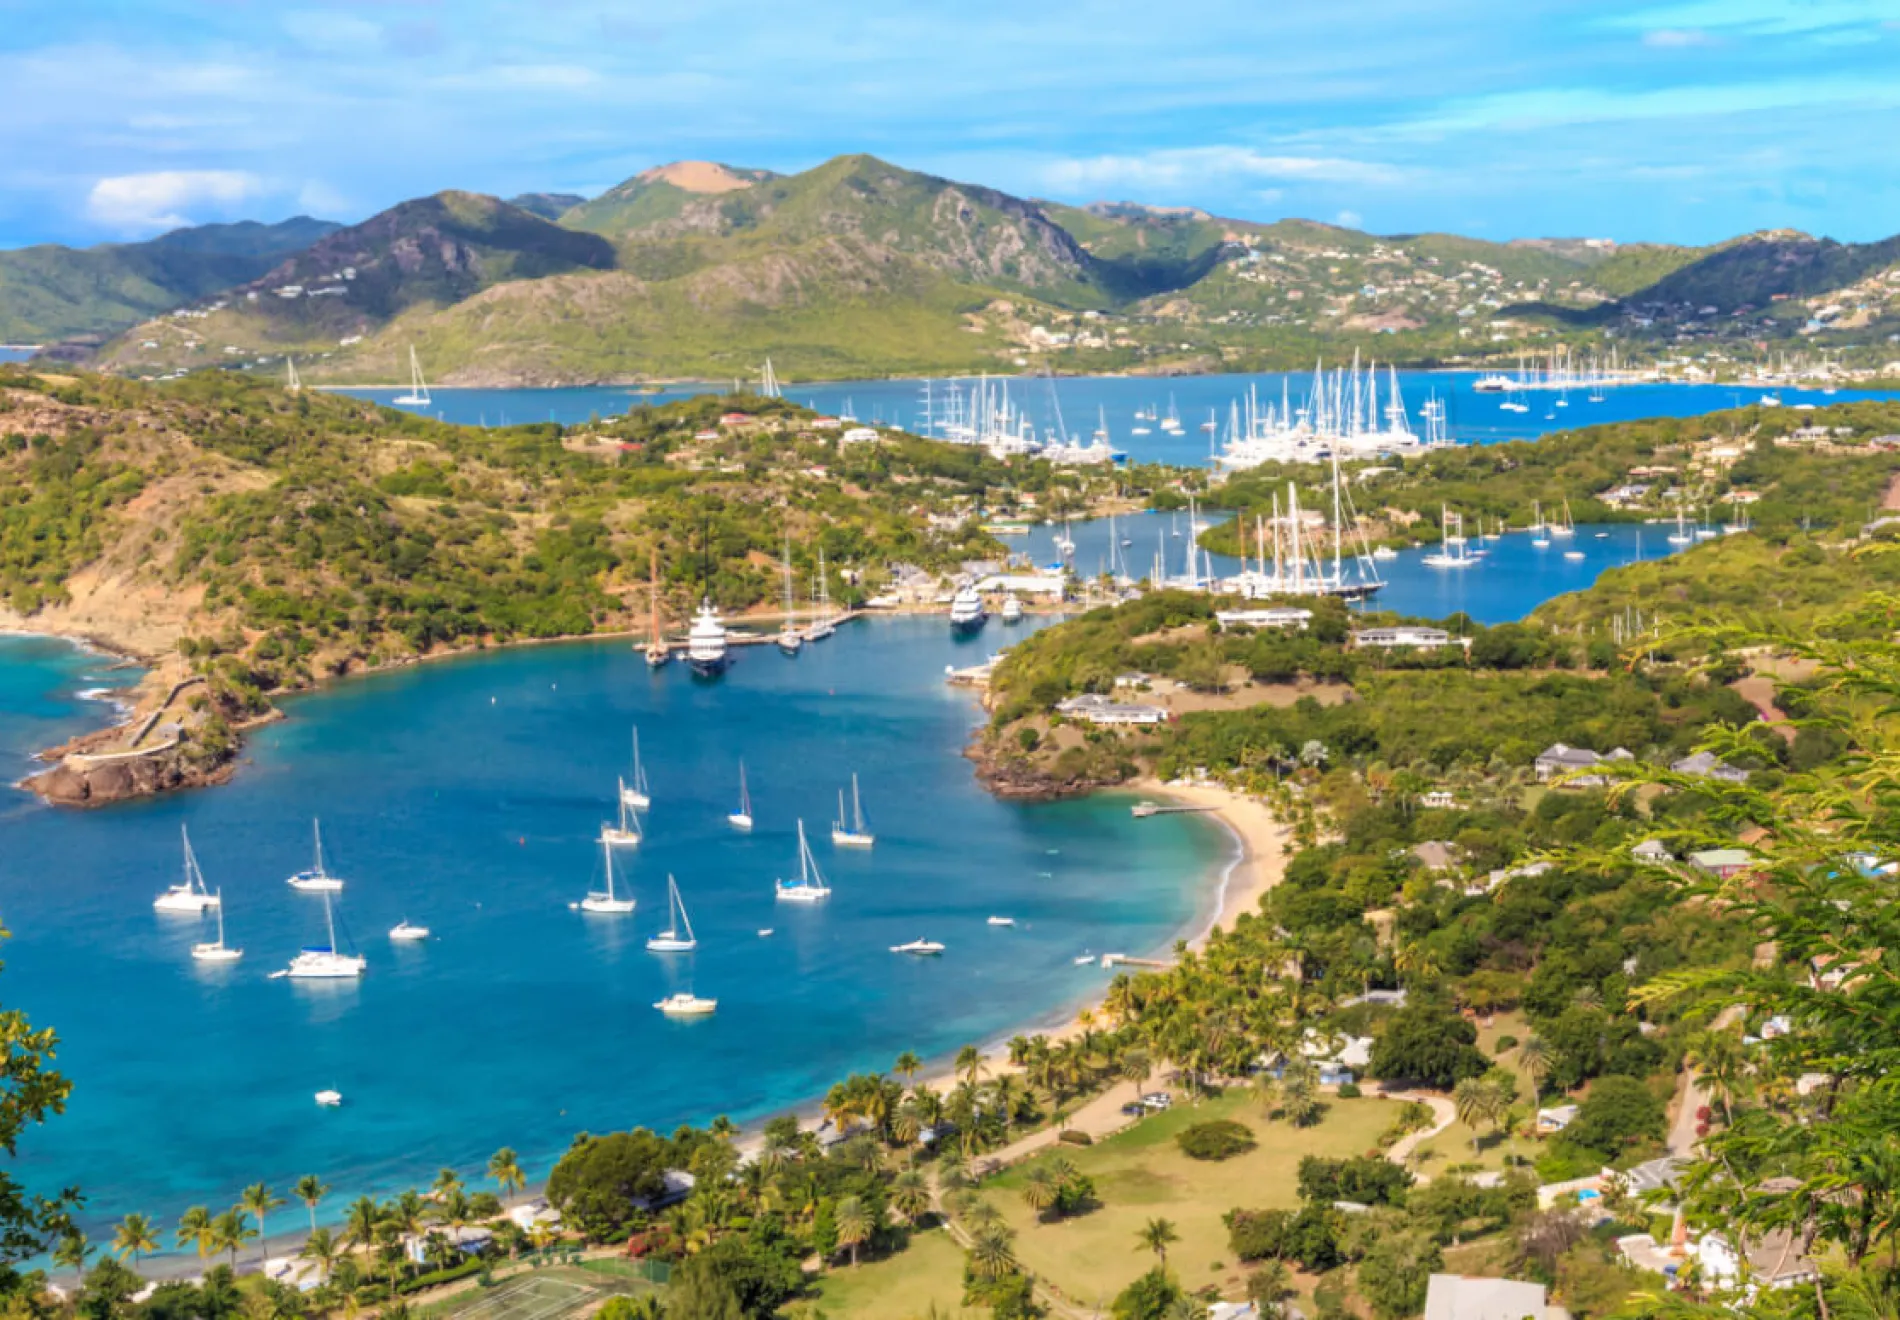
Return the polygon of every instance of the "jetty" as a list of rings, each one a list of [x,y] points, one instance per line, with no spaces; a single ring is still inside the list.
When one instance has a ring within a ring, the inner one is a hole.
[[[1101,967],[1108,968],[1125,965],[1151,970],[1170,970],[1175,964],[1164,960],[1136,957],[1115,952],[1101,955],[1100,961]]]
[[[1145,800],[1134,805],[1131,809],[1131,814],[1136,818],[1145,818],[1165,814],[1203,813],[1217,811],[1217,807],[1213,805],[1187,804],[1163,804]]]

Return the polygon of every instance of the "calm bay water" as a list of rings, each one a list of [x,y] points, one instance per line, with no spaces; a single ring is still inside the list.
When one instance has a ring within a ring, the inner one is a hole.
[[[1296,406],[1311,388],[1311,372],[1207,375],[1166,379],[1139,377],[1011,378],[1009,397],[1033,419],[1039,434],[1062,427],[1083,439],[1104,419],[1113,445],[1135,461],[1195,465],[1208,462],[1210,436],[1198,428],[1213,415],[1224,429],[1233,403],[1255,389],[1262,404],[1281,402],[1283,381]],[[1530,412],[1504,411],[1505,395],[1472,392],[1477,373],[1400,371],[1401,392],[1420,431],[1419,406],[1433,395],[1445,404],[1449,434],[1460,443],[1488,443],[1533,438],[1561,429],[1658,416],[1684,417],[1756,402],[1762,391],[1729,385],[1640,384],[1607,388],[1597,403],[1580,389],[1563,396],[1542,390],[1522,394]],[[432,414],[453,423],[495,425],[555,420],[568,425],[621,414],[646,401],[660,402],[731,387],[729,382],[683,383],[647,396],[629,387],[577,387],[538,389],[434,389]],[[924,422],[923,383],[915,379],[786,385],[785,397],[822,411],[915,428]],[[1893,391],[1842,390],[1832,394],[1792,389],[1779,392],[1785,406],[1896,397]],[[1165,413],[1172,400],[1188,431],[1177,439],[1132,418],[1136,410],[1154,407]],[[404,391],[393,388],[347,392],[386,403]],[[944,384],[937,381],[935,409],[941,410]],[[1133,435],[1136,426],[1149,426],[1151,435]]]
[[[343,1199],[424,1181],[443,1164],[474,1172],[498,1145],[515,1145],[538,1178],[576,1131],[762,1116],[813,1096],[852,1069],[883,1068],[904,1048],[929,1056],[995,1037],[1100,990],[1103,972],[1071,963],[1082,950],[1151,952],[1204,920],[1233,845],[1222,829],[1193,815],[1134,822],[1122,797],[1026,807],[990,799],[957,753],[981,712],[941,677],[1034,625],[954,643],[940,618],[858,624],[794,661],[751,647],[720,683],[697,683],[678,665],[654,676],[623,640],[516,649],[379,675],[288,703],[289,719],[253,736],[247,763],[230,786],[92,813],[57,812],[7,793],[0,821],[0,915],[9,929],[3,1001],[60,1030],[60,1065],[76,1082],[68,1115],[29,1137],[16,1168],[31,1186],[82,1183],[96,1218],[228,1203],[245,1183],[319,1172]],[[39,639],[0,639],[0,754],[17,775],[26,752],[98,719],[69,695],[99,669],[97,659]],[[360,985],[266,980],[323,930],[321,902],[282,883],[308,860],[311,815],[321,814],[331,866],[350,881],[339,914],[371,965]],[[609,814],[635,720],[655,794],[648,838],[619,871],[641,903],[632,918],[585,916],[567,907],[601,881],[597,828]],[[247,952],[235,967],[208,970],[187,955],[214,923],[154,914],[150,899],[180,872],[179,826],[187,823],[209,883],[225,892],[228,940]],[[772,880],[796,872],[794,821],[803,817],[835,894],[814,910],[774,903]],[[691,957],[651,955],[642,940],[664,925],[666,874],[677,875],[702,945]],[[879,843],[868,855],[833,850],[827,828],[853,770]],[[719,998],[717,1017],[683,1024],[661,1018],[651,1004],[679,988]],[[759,827],[748,837],[728,829],[744,756]],[[887,949],[922,936],[950,946],[942,960],[906,960]],[[425,945],[393,947],[385,932],[403,918],[434,929]],[[341,1110],[317,1109],[312,1093],[332,1086],[347,1096]],[[1014,930],[987,926],[991,914],[1016,917]]]

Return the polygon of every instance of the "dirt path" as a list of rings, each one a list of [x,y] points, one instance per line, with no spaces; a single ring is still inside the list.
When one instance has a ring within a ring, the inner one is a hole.
[[[1448,1098],[1436,1094],[1420,1092],[1387,1092],[1388,1097],[1400,1101],[1414,1101],[1426,1104],[1433,1111],[1434,1121],[1430,1128],[1409,1134],[1398,1141],[1387,1151],[1387,1158],[1403,1168],[1420,1145],[1442,1133],[1456,1121],[1456,1109]],[[1427,1179],[1420,1177],[1421,1183]]]

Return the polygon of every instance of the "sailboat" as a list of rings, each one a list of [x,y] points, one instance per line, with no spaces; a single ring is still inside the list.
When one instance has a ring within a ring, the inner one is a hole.
[[[636,726],[632,733],[633,777],[631,784],[621,780],[619,798],[625,805],[638,809],[649,809],[651,804],[648,785],[640,755],[637,730]]]
[[[408,392],[393,399],[392,403],[403,406],[428,407],[433,403],[423,377],[414,345],[410,344],[409,351],[411,382]]]
[[[1172,435],[1179,435],[1183,429],[1177,410],[1172,392],[1169,397],[1169,403],[1166,415],[1160,420],[1159,424],[1162,430]]]
[[[1566,538],[1574,535],[1574,522],[1568,504],[1567,497],[1563,501],[1562,521],[1548,528],[1548,534],[1554,537]]]
[[[577,905],[580,910],[588,913],[618,915],[629,914],[635,911],[636,899],[619,897],[615,892],[612,845],[603,837],[602,843],[607,885],[605,892],[591,892]]]
[[[695,951],[697,943],[675,879],[669,872],[668,883],[669,916],[667,929],[645,941],[648,951],[666,953]]]
[[[287,392],[294,394],[301,392],[302,384],[295,367],[294,358],[287,355],[285,360],[287,373],[286,388]]]
[[[814,616],[812,622],[804,631],[804,639],[808,642],[817,642],[828,639],[835,634],[836,628],[832,621],[824,554],[822,546],[818,549],[818,569],[813,591]]]
[[[659,614],[659,568],[658,549],[654,548],[651,558],[649,595],[650,605],[650,635],[645,647],[645,658],[649,668],[658,669],[669,663],[672,657],[671,649],[664,642],[661,634]]]
[[[617,823],[602,825],[601,840],[611,846],[638,846],[642,838],[637,810],[629,800],[627,786],[622,779],[617,800],[618,814]]]
[[[201,914],[206,908],[221,907],[221,894],[214,894],[208,891],[192,850],[186,828],[181,825],[181,837],[183,842],[184,880],[170,887],[153,901],[156,911]]]
[[[805,639],[797,627],[794,603],[792,569],[789,556],[789,538],[786,539],[783,555],[783,590],[785,615],[776,642],[781,652],[789,656],[796,656],[802,649]]]
[[[214,905],[217,911],[218,933],[216,941],[211,943],[199,943],[192,946],[191,955],[194,960],[213,963],[226,963],[236,961],[242,957],[244,951],[226,946],[220,889],[214,897]]]
[[[324,890],[323,894],[328,942],[321,946],[307,946],[294,957],[288,967],[272,974],[272,979],[349,979],[360,977],[366,968],[366,959],[360,955],[341,953],[338,948],[330,890]]]
[[[1437,568],[1460,569],[1466,568],[1477,562],[1469,553],[1461,515],[1453,514],[1445,507],[1441,506],[1442,549],[1422,556],[1420,562],[1428,566]]]
[[[1054,542],[1055,548],[1065,559],[1073,554],[1075,549],[1070,519],[1065,515],[1063,533]]]
[[[1684,515],[1682,501],[1678,499],[1676,513],[1676,531],[1667,537],[1667,542],[1672,545],[1687,545],[1693,543],[1695,538],[1688,530]]]
[[[344,887],[343,880],[328,873],[325,867],[320,831],[320,822],[313,818],[314,859],[312,867],[294,874],[286,882],[290,887],[301,892],[316,892],[329,893],[340,892]]]
[[[779,900],[810,903],[827,899],[831,893],[809,847],[801,818],[797,824],[800,870],[799,877],[794,880],[780,879],[775,882],[775,894]]]
[[[743,761],[741,761],[739,769],[740,787],[740,798],[738,810],[728,814],[728,822],[735,828],[746,832],[753,828],[754,823]]]
[[[874,846],[875,836],[866,829],[861,807],[857,774],[853,773],[851,785],[851,797],[852,807],[849,827],[846,823],[843,792],[839,792],[839,813],[831,832],[833,845],[842,847],[869,848]]]

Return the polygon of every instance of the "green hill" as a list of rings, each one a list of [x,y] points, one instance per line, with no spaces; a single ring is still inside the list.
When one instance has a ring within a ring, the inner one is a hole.
[[[274,225],[249,221],[176,230],[146,242],[77,249],[47,244],[0,253],[0,342],[45,343],[80,335],[106,335],[153,315],[256,278],[288,256],[302,250],[339,227],[331,222],[300,216]]]

